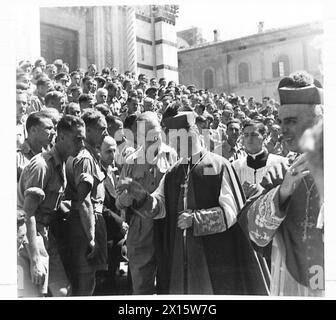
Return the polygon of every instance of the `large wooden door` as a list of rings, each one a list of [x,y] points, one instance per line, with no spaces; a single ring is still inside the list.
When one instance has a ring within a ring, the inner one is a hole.
[[[72,30],[41,23],[40,28],[41,50],[41,56],[47,60],[47,63],[53,63],[54,60],[58,59],[62,59],[64,62],[69,64],[70,72],[78,67],[78,33]]]

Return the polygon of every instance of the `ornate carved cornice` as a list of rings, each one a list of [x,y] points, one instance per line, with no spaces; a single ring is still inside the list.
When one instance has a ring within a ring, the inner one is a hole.
[[[152,13],[154,17],[156,22],[159,21],[163,21],[174,24],[175,25],[178,14],[179,6],[177,5],[153,5],[151,6],[152,10]]]

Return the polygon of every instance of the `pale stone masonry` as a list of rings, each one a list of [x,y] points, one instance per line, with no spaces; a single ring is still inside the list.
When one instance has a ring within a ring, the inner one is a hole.
[[[235,93],[246,97],[253,96],[260,102],[263,96],[268,96],[278,98],[277,88],[280,78],[298,70],[306,70],[323,83],[322,66],[322,48],[323,27],[320,21],[273,30],[266,30],[246,37],[224,41],[216,41],[205,43],[178,51],[179,82],[186,85],[193,84],[197,87],[211,89],[215,92]]]
[[[86,69],[89,64],[95,63],[100,71],[104,66],[115,67],[122,72],[127,70],[144,73],[149,77],[165,77],[172,80],[178,81],[177,62],[177,42],[175,25],[179,6],[167,5],[119,6],[69,7],[40,7],[32,5],[30,7],[31,15],[35,20],[21,18],[21,29],[29,31],[27,36],[23,33],[18,35],[23,39],[18,43],[25,43],[20,48],[17,59],[29,59],[34,60],[39,56],[44,56],[48,62],[53,62],[57,57],[70,64],[70,70],[80,67]],[[29,37],[30,42],[24,41]]]

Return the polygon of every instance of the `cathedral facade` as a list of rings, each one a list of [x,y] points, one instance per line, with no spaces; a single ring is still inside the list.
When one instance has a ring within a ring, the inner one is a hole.
[[[178,10],[178,6],[170,5],[155,5],[129,6],[122,5],[116,6],[72,7],[39,7],[39,33],[34,38],[34,43],[28,44],[35,46],[34,53],[45,57],[48,63],[53,62],[57,57],[70,64],[70,70],[78,68],[86,69],[89,64],[95,63],[100,71],[104,67],[115,67],[122,72],[129,71],[138,73],[144,73],[150,77],[165,77],[172,80],[178,81],[177,60],[177,43],[175,25]]]

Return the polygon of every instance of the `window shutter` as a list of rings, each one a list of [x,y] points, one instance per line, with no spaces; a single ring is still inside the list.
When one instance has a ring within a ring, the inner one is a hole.
[[[289,59],[287,56],[286,59],[284,62],[284,70],[285,76],[289,76],[290,72],[289,67]]]
[[[276,78],[280,76],[279,71],[279,66],[278,62],[274,62],[273,64],[272,62],[272,70],[273,78]]]
[[[240,63],[238,67],[238,75],[239,83],[244,83],[249,82],[249,67],[247,63],[243,62],[244,63]]]

